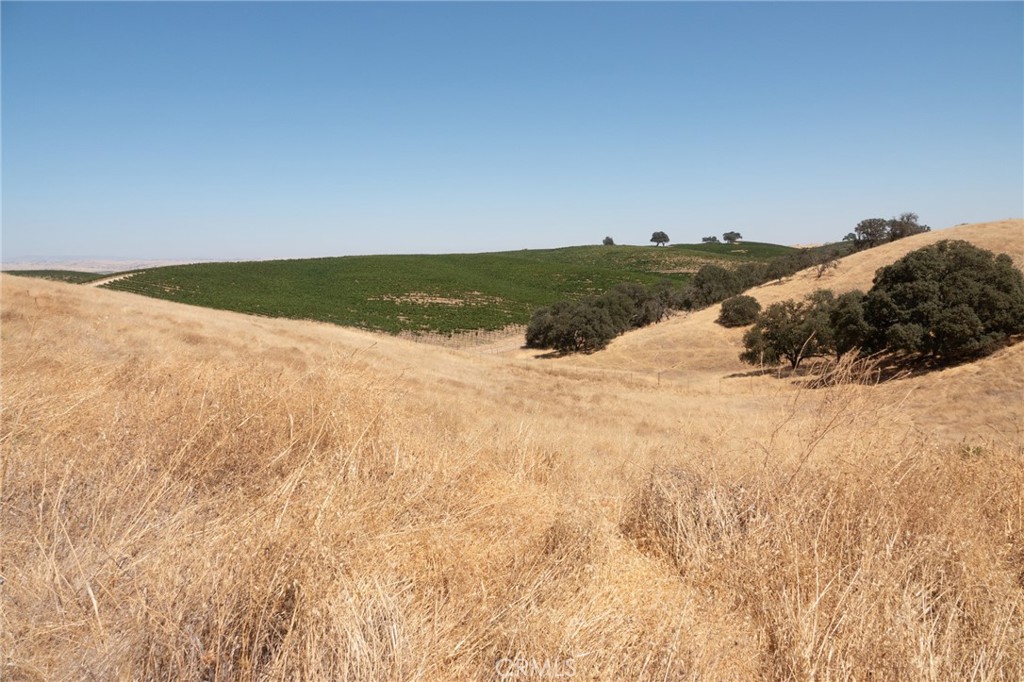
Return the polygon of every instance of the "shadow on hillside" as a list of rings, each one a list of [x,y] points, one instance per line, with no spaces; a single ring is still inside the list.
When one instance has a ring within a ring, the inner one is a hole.
[[[808,360],[795,370],[788,367],[763,367],[745,372],[729,374],[724,378],[743,378],[767,376],[790,380],[797,386],[808,388],[823,388],[844,384],[874,385],[924,376],[932,373],[970,364],[1000,352],[1024,340],[1024,334],[1013,338],[986,355],[959,358],[954,360],[896,353],[879,354],[865,357],[847,356],[837,360],[833,358],[817,358]]]
[[[835,364],[834,361],[822,361],[817,359],[805,361],[798,367],[794,369],[787,365],[763,366],[743,372],[736,372],[728,375],[724,378],[748,378],[764,376],[773,376],[779,379],[792,379],[797,380],[814,377],[827,369],[821,366]]]
[[[752,370],[744,372],[736,372],[725,376],[726,379],[739,378],[746,378],[775,375],[779,378],[783,378],[792,373],[791,369],[779,367],[771,367]]]
[[[795,385],[808,388],[821,388],[842,383],[874,384],[907,377],[906,371],[901,371],[896,365],[888,366],[859,366],[860,363],[844,363],[831,360],[806,361],[796,369],[780,366],[755,369],[745,372],[737,372],[724,376],[728,379],[753,378],[764,376],[773,377],[780,380],[789,380]]]
[[[591,355],[603,349],[594,349],[596,350],[573,351],[565,351],[553,350],[543,353],[534,356],[534,359],[549,360],[569,357],[575,355]],[[527,351],[538,350],[524,345],[520,350],[527,350]]]

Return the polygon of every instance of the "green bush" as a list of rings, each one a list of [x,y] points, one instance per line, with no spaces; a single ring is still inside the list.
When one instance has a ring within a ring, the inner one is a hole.
[[[733,271],[739,282],[740,289],[744,291],[770,280],[768,276],[769,263],[743,263]]]
[[[740,278],[732,271],[717,265],[708,264],[701,267],[694,276],[690,286],[690,293],[687,307],[694,309],[706,307],[724,300],[741,292],[743,287]]]
[[[844,239],[853,243],[857,249],[871,248],[880,244],[889,242],[930,231],[930,226],[920,224],[918,214],[907,212],[888,220],[877,218],[871,218],[860,221],[853,232],[848,234]]]
[[[833,340],[833,349],[838,359],[846,353],[863,347],[872,331],[864,316],[863,302],[865,295],[862,291],[854,290],[845,293],[836,298],[828,312]]]
[[[814,266],[817,260],[814,254],[808,250],[804,249],[799,251],[775,258],[767,266],[765,276],[767,280],[775,280],[790,276],[803,269]]]
[[[580,352],[591,352],[603,348],[621,332],[612,316],[619,303],[628,299],[620,296],[613,298],[589,298],[581,302],[561,301],[547,308],[537,309],[527,326],[526,347],[552,349],[563,353]]]
[[[864,320],[871,330],[866,340],[870,350],[890,350],[923,355],[945,362],[976,357],[992,352],[1013,335],[1024,333],[1024,275],[1014,267],[1011,258],[1006,254],[997,255],[964,241],[945,240],[912,252],[876,273],[873,286],[863,300]]]
[[[740,295],[724,300],[716,323],[726,327],[735,327],[744,326],[754,323],[761,310],[761,304],[751,296]]]
[[[945,241],[912,252],[887,267],[878,269],[870,292],[849,291],[836,298],[828,289],[815,291],[803,301],[784,301],[767,307],[744,337],[743,361],[754,364],[773,364],[784,359],[795,369],[804,358],[833,352],[837,358],[857,349],[903,353],[909,359],[923,356],[940,365],[982,356],[995,350],[1013,336],[1024,333],[1024,277],[1006,254],[997,255],[964,241]],[[728,309],[724,303],[720,324]]]
[[[743,337],[744,350],[739,359],[750,364],[776,364],[786,359],[795,370],[804,359],[833,352],[833,337],[829,319],[829,312],[835,300],[830,290],[818,290],[802,301],[788,300],[772,304],[759,315],[753,327]]]
[[[558,301],[551,306],[539,308],[533,314],[527,326],[526,337],[526,346],[530,348],[552,348],[556,337],[556,329],[561,330],[568,324],[567,319],[573,304],[568,301]]]
[[[677,289],[671,282],[664,282],[652,287],[631,283],[623,283],[600,295],[588,297],[581,301],[560,301],[549,307],[540,308],[535,311],[527,327],[526,346],[532,348],[547,348],[566,353],[575,352],[591,352],[605,347],[612,339],[628,330],[658,322],[668,314]]]

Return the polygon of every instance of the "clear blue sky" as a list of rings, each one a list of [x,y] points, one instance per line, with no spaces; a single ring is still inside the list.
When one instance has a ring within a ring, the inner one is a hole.
[[[2,115],[3,258],[93,256],[116,258],[235,259],[386,253],[482,251],[598,243],[608,234],[619,243],[645,244],[656,229],[680,243],[735,229],[751,240],[793,243],[838,240],[863,218],[913,211],[934,228],[1024,215],[1024,8],[1023,3],[197,3],[2,3]]]

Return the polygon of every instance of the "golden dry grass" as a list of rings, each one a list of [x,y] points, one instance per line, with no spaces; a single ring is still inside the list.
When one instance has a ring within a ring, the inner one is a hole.
[[[780,283],[771,283],[756,289],[754,294],[763,305],[787,298],[800,297],[818,288],[833,288],[837,293],[857,288],[866,291],[870,288],[876,270],[896,260],[912,251],[945,239],[962,239],[993,252],[1010,254],[1018,268],[1024,268],[1024,220],[1016,219],[969,225],[932,231],[896,241],[856,253],[842,259],[837,268],[829,271],[819,278],[813,269],[803,271]]]
[[[750,372],[737,362],[737,332],[713,326],[710,310],[619,338],[608,351],[585,358],[546,360],[444,349],[325,325],[246,317],[88,288],[2,276],[2,537],[0,541],[0,677],[5,680],[147,679],[430,680],[562,679],[1020,679],[1024,674],[1024,466],[1020,346],[979,363],[882,386],[839,384],[819,389]]]

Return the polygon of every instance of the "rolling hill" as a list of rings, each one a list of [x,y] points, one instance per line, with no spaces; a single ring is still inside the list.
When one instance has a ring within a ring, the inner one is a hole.
[[[508,670],[558,670],[585,679],[736,679],[849,678],[866,669],[885,679],[1019,679],[1024,673],[1024,472],[1021,468],[1024,358],[1020,344],[970,365],[876,386],[838,385],[820,389],[751,372],[737,361],[740,331],[719,328],[712,308],[627,334],[594,355],[541,360],[522,350],[494,355],[444,349],[330,324],[259,317],[55,282],[0,275],[3,407],[1,436],[4,532],[0,540],[0,646],[9,679],[85,678],[491,680]],[[850,256],[827,279],[830,287],[867,287],[874,268],[938,237],[1000,243],[1021,262],[1024,220],[943,230]],[[819,283],[802,273],[753,293],[764,302],[801,295]]]
[[[103,278],[104,275],[96,273],[72,270],[50,269],[22,269],[22,270],[7,271],[18,276],[32,277],[79,284],[89,283]]]
[[[625,246],[583,246],[558,249],[472,254],[364,256],[315,259],[181,265],[147,269],[102,286],[193,305],[284,318],[315,320],[379,331],[448,334],[473,330],[495,330],[526,323],[535,309],[565,298],[575,299],[604,291],[623,281],[650,284],[666,278],[683,281],[705,263],[733,264],[762,261],[796,251],[790,247],[756,243],[679,245],[664,248]]]
[[[1018,344],[982,361],[874,389],[877,393],[907,391],[909,397],[897,420],[912,416],[918,427],[950,434],[953,438],[986,437],[1019,438],[1024,421],[1024,347]],[[728,329],[714,323],[719,313],[718,305],[687,315],[681,315],[654,326],[631,332],[613,341],[605,352],[590,356],[577,356],[564,361],[568,364],[643,373],[659,372],[663,379],[675,376],[720,383],[723,376],[748,374],[752,368],[739,361],[744,329]],[[853,289],[869,290],[875,271],[914,250],[944,239],[962,239],[995,252],[1011,254],[1016,265],[1024,270],[1024,220],[1011,220],[933,231],[843,257],[838,267],[818,278],[813,270],[806,270],[779,282],[771,282],[746,292],[765,306],[781,300],[804,297],[817,288],[829,288],[839,293]],[[518,351],[522,356],[533,355],[526,351]],[[962,383],[950,380],[957,376]]]

